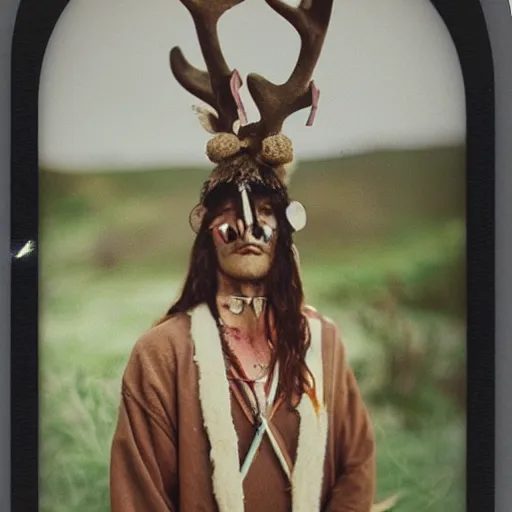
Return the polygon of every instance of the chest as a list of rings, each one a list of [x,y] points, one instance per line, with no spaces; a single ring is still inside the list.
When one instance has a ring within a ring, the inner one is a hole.
[[[187,482],[183,487],[189,487],[210,489],[220,512],[243,512],[261,510],[308,512],[318,509],[323,497],[324,462],[328,427],[327,411],[324,406],[318,412],[309,398],[303,395],[297,409],[291,409],[282,400],[268,417],[268,429],[272,435],[265,433],[248,472],[244,474],[243,467],[259,427],[257,421],[252,421],[228,378],[220,335],[213,336],[217,326],[213,325],[208,311],[204,309],[195,310],[191,320],[191,337],[195,351],[179,373],[190,386],[180,386],[179,412],[180,452],[184,454],[182,462],[190,467],[180,466],[180,473]],[[310,322],[311,343],[305,359],[317,382],[323,383],[321,340],[321,325]],[[323,405],[322,386],[319,386],[318,402]],[[274,443],[280,447],[281,459],[276,453]],[[287,475],[286,467],[294,469]],[[262,504],[262,495],[267,501]]]
[[[272,354],[270,345],[264,335],[260,335],[251,337],[243,333],[238,329],[225,327],[222,332],[224,348],[226,352],[227,366],[232,365],[236,368],[237,372],[244,378],[251,381],[262,381],[267,374]]]

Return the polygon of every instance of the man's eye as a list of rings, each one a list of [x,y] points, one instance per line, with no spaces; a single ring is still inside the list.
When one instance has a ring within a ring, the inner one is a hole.
[[[263,215],[267,216],[271,216],[273,213],[273,211],[271,207],[261,207],[260,209],[260,213]]]

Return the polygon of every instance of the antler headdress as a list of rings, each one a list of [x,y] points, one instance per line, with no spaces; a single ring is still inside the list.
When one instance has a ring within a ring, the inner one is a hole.
[[[281,131],[284,122],[291,114],[307,107],[311,109],[306,125],[312,126],[318,105],[319,92],[311,78],[323,45],[332,10],[332,0],[302,0],[300,7],[292,7],[279,0],[264,0],[270,7],[295,27],[301,37],[301,47],[297,63],[288,80],[281,85],[277,85],[256,74],[247,75],[247,86],[260,114],[260,121],[248,124],[245,110],[238,91],[244,83],[237,69],[231,70],[226,62],[220,46],[217,28],[218,21],[224,13],[245,0],[180,0],[192,15],[207,71],[199,70],[187,61],[179,47],[174,47],[170,54],[170,63],[173,74],[182,87],[213,108],[213,112],[197,108],[203,128],[216,135],[208,142],[206,152],[209,159],[217,165],[204,185],[201,194],[201,203],[193,209],[190,219],[193,229],[197,231],[205,211],[204,200],[219,183],[233,183],[238,186],[244,200],[248,201],[247,192],[254,182],[286,194],[287,177],[285,166],[293,161],[293,149],[291,141]],[[294,201],[288,206],[287,215],[294,230],[302,229],[305,223],[305,211],[301,204]],[[261,167],[273,169],[272,173],[261,173]]]

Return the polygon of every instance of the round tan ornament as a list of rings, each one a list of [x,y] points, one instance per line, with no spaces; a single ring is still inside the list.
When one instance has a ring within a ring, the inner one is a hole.
[[[206,212],[206,208],[201,204],[197,204],[192,210],[189,216],[189,223],[192,229],[196,234],[199,232],[204,216]]]

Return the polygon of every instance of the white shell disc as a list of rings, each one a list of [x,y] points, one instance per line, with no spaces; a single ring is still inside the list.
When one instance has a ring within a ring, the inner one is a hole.
[[[305,208],[300,202],[296,201],[292,201],[288,206],[286,210],[286,215],[289,222],[292,227],[295,231],[300,231],[306,226],[307,216]]]

